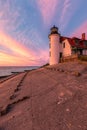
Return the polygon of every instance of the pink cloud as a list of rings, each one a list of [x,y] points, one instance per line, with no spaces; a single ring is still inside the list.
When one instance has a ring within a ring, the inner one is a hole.
[[[45,50],[40,50],[40,57],[39,57],[42,62],[41,64],[48,63],[49,61],[49,50],[47,49]]]
[[[63,21],[67,13],[67,11],[69,14],[70,12],[69,13],[68,11],[70,7],[71,5],[70,0],[65,0],[63,6],[62,13],[61,11],[62,14],[60,18],[60,22],[64,22]]]
[[[2,52],[0,52],[0,66],[27,66],[38,65],[42,65],[46,63],[48,63],[48,54],[47,56],[48,51],[40,51],[40,54],[41,56],[38,55],[38,57],[34,57],[31,59],[21,56],[16,56],[12,55]]]
[[[8,48],[14,52],[16,54],[24,56],[30,56],[31,58],[31,55],[34,55],[34,51],[33,53],[29,48],[27,48],[20,43],[13,39],[5,33],[1,32],[0,33],[0,45],[2,45]]]
[[[63,2],[63,5],[61,10],[61,14],[60,19],[58,19],[60,26],[61,30],[64,30],[67,26],[69,22],[73,15],[79,7],[80,3],[80,1],[78,5],[77,5],[75,0],[70,1],[72,0],[63,0],[62,4]],[[73,10],[73,8],[74,8],[74,9]]]
[[[0,19],[1,17],[0,22],[0,30],[9,30],[9,27],[12,31],[13,30],[17,27],[18,27],[20,23],[18,22],[17,21],[18,18],[20,14],[19,13],[18,9],[16,9],[15,12],[14,10],[12,14],[11,7],[12,5],[11,4],[13,3],[8,0],[6,0],[4,4],[1,2],[0,9]],[[3,4],[3,8],[2,6]],[[14,8],[14,5],[13,6]]]
[[[44,24],[49,24],[51,21],[56,11],[56,7],[58,6],[59,0],[38,0],[37,4],[38,2],[38,8],[39,8],[42,15],[43,20]]]
[[[79,26],[81,27],[76,28],[76,29],[71,35],[71,36],[75,36],[81,38],[82,33],[86,33],[86,40],[87,38],[87,21],[86,21],[81,25]]]
[[[3,45],[4,49],[7,48],[12,51],[12,54],[9,54],[8,50],[1,50],[0,53],[0,66],[3,65],[22,65],[20,66],[27,65],[41,65],[45,63],[47,63],[48,57],[48,50],[44,50],[46,51],[40,49],[39,47],[38,52],[35,52],[35,51],[25,47],[25,46],[13,39],[5,33],[4,32],[0,32],[0,45]]]

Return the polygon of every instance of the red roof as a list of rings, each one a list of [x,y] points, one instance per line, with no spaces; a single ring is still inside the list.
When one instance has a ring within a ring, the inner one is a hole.
[[[87,49],[87,40],[83,40],[75,37],[71,38],[61,36],[60,40],[61,42],[67,39],[72,47],[74,47],[83,49]]]

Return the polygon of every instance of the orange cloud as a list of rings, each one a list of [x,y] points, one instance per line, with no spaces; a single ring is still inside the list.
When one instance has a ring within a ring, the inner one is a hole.
[[[25,46],[13,39],[11,37],[4,33],[0,32],[0,45],[1,45],[5,48],[3,49],[7,48],[12,51],[9,54],[8,50],[1,50],[0,55],[0,66],[8,66],[6,65],[13,66],[11,65],[15,66],[19,66],[34,65],[41,65],[47,62],[48,58],[48,50],[44,51],[45,50],[40,50],[40,49],[39,47],[38,52],[33,52],[35,51],[28,48],[25,47]]]
[[[0,32],[0,45],[1,45],[5,48],[3,49],[7,48],[12,51],[12,54],[8,54],[10,53],[6,50],[4,51],[5,50],[1,50],[0,55],[0,66],[3,65],[32,65],[30,64],[34,65],[36,62],[33,60],[36,58],[34,52],[35,51],[33,51],[28,48],[27,48],[20,43],[13,39],[11,37],[4,33]]]
[[[19,55],[31,57],[33,54],[34,56],[34,52],[32,52],[28,47],[28,49],[20,43],[8,36],[7,34],[0,32],[0,45],[2,45],[8,48],[14,52],[14,53]]]
[[[27,66],[31,65],[35,65],[36,63],[36,62],[28,59],[24,57],[18,57],[7,54],[0,52],[0,66],[24,66],[29,65]]]
[[[20,57],[15,56],[11,55],[1,52],[0,53],[0,66],[27,66],[38,65],[42,65],[46,63],[48,63],[48,54],[47,56],[48,51],[42,51],[41,50],[40,55],[42,55],[37,57],[39,58],[35,57],[34,56],[34,60],[20,56]]]

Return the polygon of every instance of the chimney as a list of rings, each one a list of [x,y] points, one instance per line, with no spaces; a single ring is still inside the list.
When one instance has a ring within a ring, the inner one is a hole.
[[[82,33],[82,40],[85,40],[85,33]]]

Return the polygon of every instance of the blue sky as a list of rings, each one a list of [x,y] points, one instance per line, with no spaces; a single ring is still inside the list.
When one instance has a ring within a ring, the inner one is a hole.
[[[42,65],[48,62],[49,58],[49,44],[48,35],[52,26],[55,25],[59,28],[59,32],[64,36],[68,36],[71,37],[75,36],[80,37],[83,32],[87,33],[87,0],[0,0],[0,64],[1,66],[10,65],[21,65],[25,66],[26,65]]]

